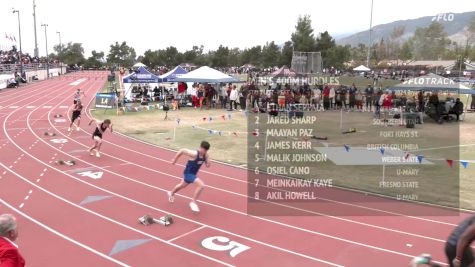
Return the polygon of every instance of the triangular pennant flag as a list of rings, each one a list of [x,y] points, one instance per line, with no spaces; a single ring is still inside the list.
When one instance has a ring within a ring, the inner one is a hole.
[[[347,153],[348,151],[349,153],[350,148],[348,144],[347,146],[345,143],[344,147]]]
[[[244,111],[245,116],[248,117],[248,111],[246,111],[248,110]]]
[[[213,119],[210,115],[209,117],[209,121],[212,121]]]
[[[380,150],[381,154],[384,155],[385,151],[384,147],[381,147]]]
[[[453,165],[453,160],[449,159],[446,160],[450,168],[451,167],[452,169]]]
[[[180,124],[180,119],[178,117],[176,120],[177,124]]]
[[[225,119],[225,115],[222,115],[221,117],[224,121]]]
[[[222,136],[222,132],[220,131],[217,133],[221,136]]]
[[[231,119],[232,118],[232,114],[230,113],[228,113],[228,119]]]
[[[409,154],[411,153],[406,153],[405,156],[406,161],[409,157],[411,155]]]
[[[468,161],[460,161],[461,165],[465,168],[469,167],[468,166]]]
[[[417,158],[420,164],[421,162],[422,164],[422,160],[424,159],[424,156],[422,155],[418,155]]]
[[[209,134],[213,134],[214,133],[213,130],[210,129],[208,130]]]
[[[233,132],[231,133],[235,136],[237,136],[237,133],[235,132]]]
[[[205,120],[208,118],[204,117],[202,119],[203,121],[207,121]]]
[[[258,131],[254,131],[253,133],[252,131],[252,135],[257,137],[258,135],[259,137],[259,132]]]
[[[192,125],[192,128],[195,129],[196,127],[196,125]]]

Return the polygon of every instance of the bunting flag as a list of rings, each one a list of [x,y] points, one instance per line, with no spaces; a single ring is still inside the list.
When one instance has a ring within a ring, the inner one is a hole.
[[[218,132],[219,136],[222,136],[222,131],[220,131]]]
[[[424,159],[424,156],[422,155],[418,155],[417,158],[420,164],[421,162],[422,164],[422,160]]]
[[[207,121],[205,120],[208,118],[204,117],[202,119],[203,121]]]
[[[196,129],[196,125],[192,125],[192,128],[195,129]]]
[[[244,113],[247,118],[248,116],[248,111],[246,110],[245,109]]]
[[[259,132],[255,131],[251,133],[253,134],[252,135],[257,137],[258,135],[259,137]]]
[[[177,124],[180,124],[180,118],[177,118],[176,120]]]
[[[213,130],[209,129],[208,130],[209,134],[213,134],[214,133]]]
[[[453,166],[453,160],[449,159],[446,160],[448,164],[450,167],[451,169]]]
[[[348,144],[347,146],[345,143],[344,147],[347,153],[348,151],[349,153],[350,148]]]
[[[382,146],[380,149],[381,154],[384,155],[385,151],[385,150]]]
[[[468,161],[463,161],[461,160],[460,162],[463,167],[466,168],[468,167]]]
[[[214,119],[210,116],[208,117],[210,118],[208,118],[210,122]]]
[[[229,121],[232,117],[232,114],[230,113],[227,114],[228,116]]]
[[[237,133],[235,132],[231,133],[235,136],[237,136]]]
[[[411,154],[406,152],[405,157],[406,161],[409,157],[410,155]]]
[[[225,119],[225,115],[222,115],[221,117],[224,121]]]

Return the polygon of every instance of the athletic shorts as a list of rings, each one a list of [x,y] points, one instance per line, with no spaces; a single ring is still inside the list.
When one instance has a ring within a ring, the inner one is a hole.
[[[189,184],[191,183],[195,183],[193,182],[195,181],[197,177],[196,174],[186,173],[184,173],[184,181]]]
[[[76,99],[73,101],[74,105],[76,105],[77,104],[77,100]]]
[[[102,136],[97,135],[93,135],[93,140],[95,141],[102,142]]]
[[[75,110],[72,114],[72,121],[73,123],[76,119],[81,117],[81,113],[76,111]]]

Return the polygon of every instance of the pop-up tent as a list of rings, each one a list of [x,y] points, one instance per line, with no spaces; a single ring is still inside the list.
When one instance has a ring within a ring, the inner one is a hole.
[[[185,82],[208,83],[217,84],[220,83],[238,83],[243,82],[226,74],[214,69],[207,66],[204,66],[199,68],[181,76],[176,78],[174,82]]]
[[[152,88],[159,85],[158,84],[163,81],[156,75],[150,72],[146,69],[143,67],[139,67],[137,70],[128,75],[124,77],[123,78],[124,92],[124,96],[126,99],[130,99],[132,91],[133,85],[137,85],[139,84],[144,85],[148,85]]]
[[[146,67],[146,65],[140,62],[135,64],[134,63],[133,68],[135,68]]]
[[[387,89],[394,91],[426,91],[449,92],[461,94],[475,94],[475,90],[454,81],[454,80],[441,76],[431,73],[423,76],[417,77],[404,81],[404,82]]]
[[[366,72],[371,70],[367,67],[363,65],[361,65],[355,68],[353,68],[353,71]]]
[[[279,69],[270,74],[271,77],[275,79],[275,78],[292,77],[297,77],[297,73],[291,69],[284,65]]]
[[[175,82],[176,77],[180,77],[185,74],[189,72],[180,66],[177,66],[172,70],[164,74],[159,76],[159,77],[162,81],[163,82]]]

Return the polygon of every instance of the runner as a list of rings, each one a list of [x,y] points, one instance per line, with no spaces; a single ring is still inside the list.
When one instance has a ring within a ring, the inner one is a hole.
[[[461,222],[453,231],[449,236],[445,246],[445,252],[449,262],[448,262],[451,267],[465,267],[474,266],[475,258],[472,251],[471,246],[475,239],[475,215],[472,215]]]
[[[78,101],[81,101],[81,97],[84,96],[85,98],[85,96],[84,92],[81,92],[81,89],[78,88],[74,95],[74,99],[73,103],[76,104],[77,104]]]
[[[74,106],[72,114],[71,121],[70,125],[68,129],[69,133],[71,130],[71,128],[76,120],[77,120],[77,124],[76,127],[77,131],[80,131],[79,125],[80,126],[81,113],[83,108],[82,104],[80,100],[78,100],[76,104]]]
[[[96,123],[96,128],[94,132],[93,133],[92,137],[95,142],[94,146],[92,147],[87,151],[89,151],[91,156],[94,155],[94,150],[96,150],[95,154],[99,159],[100,155],[100,150],[102,142],[103,133],[109,128],[112,133],[113,131],[111,120],[107,119],[102,122],[98,121],[92,120],[88,124],[91,125],[93,121],[97,122]]]
[[[186,149],[182,149],[176,154],[171,163],[175,164],[177,161],[183,154],[191,158],[187,163],[184,172],[184,180],[175,186],[175,188],[170,192],[168,192],[168,198],[170,203],[174,202],[174,194],[188,186],[190,183],[196,183],[197,187],[194,193],[192,201],[189,205],[193,212],[199,212],[199,208],[196,202],[205,185],[201,179],[197,178],[197,174],[203,163],[209,168],[210,164],[209,157],[207,153],[211,145],[206,141],[202,141],[199,149],[195,151]]]

